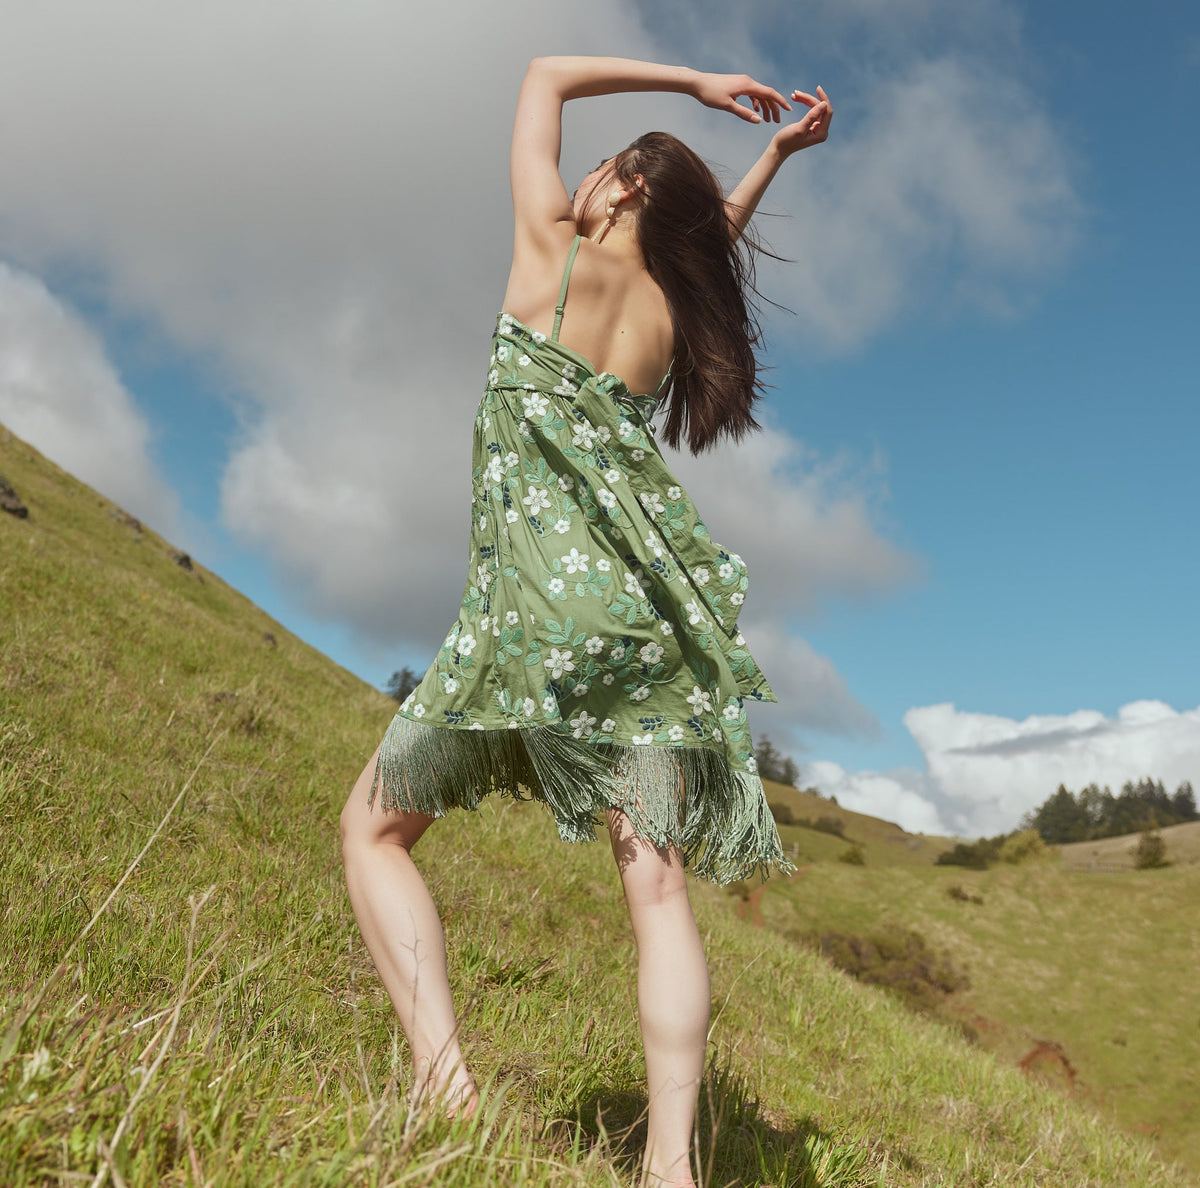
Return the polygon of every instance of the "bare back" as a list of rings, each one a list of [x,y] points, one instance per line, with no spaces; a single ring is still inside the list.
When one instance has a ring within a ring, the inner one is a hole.
[[[633,394],[655,394],[671,362],[674,346],[674,332],[665,296],[644,269],[626,256],[584,239],[580,244],[570,278],[570,298],[566,305],[559,335],[560,342],[589,361],[597,373],[608,372],[624,379]],[[550,334],[560,282],[574,230],[573,225],[563,223],[561,251],[551,259],[534,250],[516,252],[502,308],[530,328]]]

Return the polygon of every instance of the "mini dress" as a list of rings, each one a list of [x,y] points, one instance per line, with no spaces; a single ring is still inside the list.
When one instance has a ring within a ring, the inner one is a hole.
[[[637,834],[657,847],[677,846],[692,873],[720,884],[778,870],[791,873],[756,765],[744,701],[777,701],[737,626],[749,579],[743,558],[713,541],[687,492],[662,459],[651,420],[661,392],[636,396],[618,375],[596,371],[587,358],[557,340],[580,235],[570,245],[551,334],[539,333],[504,311],[498,315],[484,390],[474,421],[468,572],[459,612],[423,678],[401,704],[382,741],[368,803],[380,792],[383,807],[443,816],[452,808],[474,809],[490,794],[540,800],[551,812],[563,841],[595,840],[606,808],[624,810]]]

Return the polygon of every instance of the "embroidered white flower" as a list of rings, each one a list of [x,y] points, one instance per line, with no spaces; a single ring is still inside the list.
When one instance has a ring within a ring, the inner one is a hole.
[[[625,577],[625,592],[632,595],[641,596],[643,592],[643,572],[639,566],[635,573],[626,572]]]
[[[528,493],[521,501],[530,508],[530,514],[535,516],[541,508],[550,508],[549,491],[544,488],[540,489],[531,484],[528,488]]]
[[[457,650],[459,654],[466,656],[471,654],[477,643],[475,637],[469,633],[465,633],[458,639],[457,646]]]
[[[616,496],[610,491],[603,487],[597,488],[597,497],[601,505],[606,508],[610,509],[616,506],[617,502]]]
[[[515,522],[519,519],[519,513],[513,508],[508,508],[505,514],[507,523],[511,524]]]
[[[505,362],[509,359],[512,349],[510,344],[504,343],[499,343],[496,350],[496,357],[498,361]]]
[[[522,367],[528,366],[531,362],[531,358],[527,353],[523,353],[518,359],[518,364]]]
[[[746,766],[748,771],[753,772],[757,772],[757,764],[756,760],[752,755],[746,758]]]
[[[619,436],[626,439],[635,435],[637,431],[635,426],[627,420],[623,420],[618,427],[618,432]]]
[[[498,383],[499,377],[499,370],[493,367],[488,374],[488,386],[493,387]]]
[[[574,696],[581,697],[585,695],[589,690],[589,686],[587,682],[579,682],[572,691]]]
[[[589,452],[597,441],[598,434],[590,422],[585,421],[576,427],[571,442]]]
[[[673,626],[668,620],[661,620],[659,626],[661,633],[667,636],[673,635]]]
[[[735,704],[725,706],[722,712],[724,718],[728,721],[737,721],[742,715],[742,711],[740,707]]]
[[[594,655],[598,654],[603,650],[604,644],[603,640],[599,635],[594,635],[586,640],[585,645],[585,651],[590,655]]]
[[[607,425],[599,425],[596,430],[598,436],[601,441],[607,443],[611,437],[611,432]]]
[[[735,637],[735,643],[740,646],[745,645],[745,640],[744,635],[740,632],[738,632]]]
[[[456,692],[458,688],[458,683],[456,679],[452,678],[447,678],[444,683],[444,689],[446,693],[452,694]]]
[[[624,660],[626,652],[626,646],[623,644],[616,644],[612,649],[610,655],[611,662],[620,662]]]
[[[719,727],[713,725],[712,731],[712,735],[715,740],[721,741],[723,737],[722,733]]]
[[[530,330],[530,335],[534,343],[540,346],[546,340],[546,336],[544,332]]]
[[[526,437],[531,436],[531,428],[529,422],[523,419],[518,423],[518,431],[521,436]]]
[[[615,467],[604,472],[604,478],[610,485],[614,485],[621,480],[621,472]]]
[[[658,662],[664,654],[665,649],[660,645],[654,642],[648,642],[640,649],[639,654],[644,663],[650,664],[654,664]]]
[[[499,329],[502,334],[508,334],[512,333],[514,324],[514,319],[511,314],[504,313],[500,315],[499,324]]]
[[[610,718],[606,718],[601,724],[600,728],[602,732],[611,733],[615,729],[616,721]]]
[[[665,513],[665,508],[662,502],[661,496],[656,492],[648,493],[644,492],[639,495],[639,500],[650,517],[654,520],[659,515]]]
[[[533,698],[526,697],[521,706],[526,717],[532,717],[536,709],[536,704]]]
[[[575,738],[582,738],[585,734],[589,734],[592,728],[597,721],[596,717],[589,715],[586,710],[582,710],[578,717],[570,720],[570,725],[574,728],[572,732]]]
[[[631,700],[638,701],[644,700],[649,697],[650,690],[649,686],[645,685],[639,685],[630,695]]]
[[[510,450],[504,457],[504,464],[507,471],[518,465],[519,461],[519,457],[516,452]]]
[[[472,723],[469,728],[473,730],[483,730],[487,728],[481,723]]]
[[[480,627],[481,631],[486,632],[489,628],[491,621],[490,616],[484,615],[480,621]]]
[[[554,525],[554,531],[560,534],[564,534],[569,531],[570,525],[569,519],[562,517],[557,520]]]
[[[563,474],[559,477],[558,482],[559,489],[565,492],[571,490],[574,485],[574,480],[571,476]]]
[[[550,669],[552,679],[558,679],[566,672],[574,671],[573,651],[553,648],[549,658],[544,661],[544,666]]]
[[[689,614],[689,624],[694,626],[699,625],[705,622],[704,615],[696,599],[694,599],[685,604],[685,609]]]
[[[413,716],[418,717],[423,717],[426,711],[426,707],[421,703],[418,703],[413,706],[411,711]]]
[[[486,563],[477,566],[477,574],[478,584],[481,590],[485,590],[490,583],[492,576]]]
[[[598,571],[603,572],[609,572],[611,568],[611,562],[606,558],[601,557],[597,559],[595,566]]]
[[[667,497],[673,501],[681,499],[682,492],[681,488],[677,485],[672,485],[667,490]]]
[[[547,694],[543,700],[542,706],[545,713],[554,713],[557,709],[557,704],[555,699],[552,694]]]
[[[687,697],[686,701],[694,707],[694,712],[698,715],[705,712],[712,713],[711,695],[708,691],[704,690],[698,685],[694,685],[692,694]]]
[[[560,559],[564,564],[568,574],[581,573],[586,573],[588,569],[589,554],[580,554],[577,548],[572,547],[569,554],[563,555]]]
[[[452,629],[444,641],[443,648],[448,648],[452,647],[457,637],[456,629]]]
[[[500,483],[504,477],[504,468],[502,460],[497,455],[493,455],[490,460],[486,472],[486,476],[489,482],[496,484]]]
[[[505,615],[505,620],[508,625],[512,626],[518,624],[520,619],[519,612],[512,610],[508,610]]]
[[[661,557],[664,550],[657,537],[651,532],[643,543],[653,550],[656,557]]]
[[[611,673],[607,673],[602,676],[602,683],[605,685],[612,685],[615,679],[615,675]]]
[[[653,735],[650,731],[642,735],[633,734],[631,738],[634,745],[648,745],[653,743]]]
[[[668,731],[669,737],[672,741],[680,741],[684,736],[684,730],[682,726],[678,725],[672,725]]]
[[[705,567],[701,566],[692,571],[691,578],[699,586],[706,586],[710,580],[710,571]]]
[[[515,720],[510,720],[508,723],[508,729],[516,729],[520,728],[520,724]]]
[[[730,579],[733,575],[734,570],[732,564],[726,562],[719,565],[718,573],[721,579],[726,580]]]
[[[549,403],[548,398],[539,392],[534,392],[529,395],[522,397],[522,403],[526,417],[536,416],[545,417]]]
[[[554,577],[549,580],[548,587],[550,593],[555,594],[561,593],[565,588],[564,580],[558,577]]]
[[[744,601],[744,594],[738,590],[729,595],[730,602],[736,606],[741,605]]]
[[[640,462],[644,460],[645,456],[645,450],[639,447],[631,450],[631,458],[635,461]]]

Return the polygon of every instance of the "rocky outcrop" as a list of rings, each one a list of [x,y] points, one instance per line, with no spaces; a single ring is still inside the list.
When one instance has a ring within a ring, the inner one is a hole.
[[[28,509],[7,480],[0,474],[0,508],[7,512],[20,518],[27,518],[29,514]]]

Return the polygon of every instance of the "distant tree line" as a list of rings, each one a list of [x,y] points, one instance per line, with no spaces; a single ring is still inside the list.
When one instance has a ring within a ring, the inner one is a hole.
[[[1022,827],[1036,829],[1046,843],[1064,844],[1134,833],[1195,820],[1199,817],[1192,785],[1187,781],[1182,782],[1173,795],[1168,794],[1162,782],[1148,778],[1126,782],[1119,795],[1114,795],[1108,786],[1101,788],[1093,782],[1075,794],[1062,785],[1041,805],[1022,817]]]

